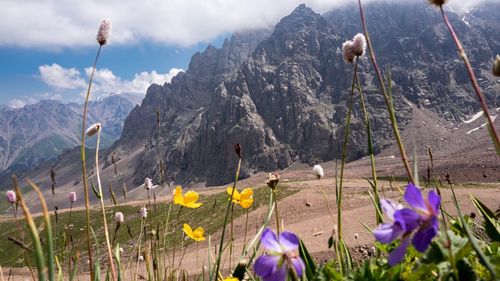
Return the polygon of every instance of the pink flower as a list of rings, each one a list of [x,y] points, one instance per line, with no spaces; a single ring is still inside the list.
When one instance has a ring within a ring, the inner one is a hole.
[[[77,199],[77,196],[75,192],[70,192],[68,196],[69,202],[71,203],[75,203]]]
[[[17,198],[16,197],[16,193],[12,190],[10,190],[6,192],[6,198],[8,202],[12,204],[15,203]]]
[[[111,27],[111,21],[110,21],[106,19],[104,20],[102,20],[102,21],[99,28],[97,36],[97,40],[98,42],[101,46],[107,44],[109,40],[109,36]]]

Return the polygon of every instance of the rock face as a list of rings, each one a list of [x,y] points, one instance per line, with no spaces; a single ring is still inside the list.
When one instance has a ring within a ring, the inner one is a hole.
[[[65,104],[52,100],[47,100],[18,109],[4,107],[0,108],[0,172],[9,173],[16,173],[33,168],[45,160],[55,159],[65,149],[78,145],[81,139],[82,105],[73,103]],[[103,147],[109,146],[120,137],[124,121],[134,106],[132,102],[120,95],[112,95],[97,101],[89,102],[88,124],[99,122],[103,123],[102,143]],[[90,140],[87,144],[91,147],[96,146]]]
[[[291,14],[280,21],[271,32],[260,32],[233,35],[219,50],[209,45],[204,52],[194,55],[187,71],[176,76],[171,83],[162,86],[152,85],[141,105],[134,108],[126,120],[121,138],[113,147],[111,152],[118,156],[136,149],[144,150],[132,176],[138,185],[147,177],[160,181],[160,160],[165,164],[167,180],[179,183],[194,182],[205,182],[209,185],[225,183],[233,179],[237,161],[233,149],[233,144],[240,143],[243,148],[242,177],[261,171],[270,171],[284,168],[298,160],[310,163],[337,158],[344,133],[343,129],[352,74],[352,67],[343,62],[340,50],[342,43],[361,31],[358,10],[353,5],[321,15],[301,4]],[[464,120],[467,115],[477,112],[479,107],[472,92],[463,66],[438,12],[423,2],[409,4],[371,4],[366,6],[368,22],[380,65],[391,73],[394,102],[400,127],[404,128],[412,119],[412,108],[425,108],[437,113],[440,117],[455,122]],[[494,90],[497,81],[488,73],[491,59],[500,46],[497,35],[500,29],[494,19],[500,10],[500,4],[489,4],[488,8],[477,8],[464,15],[448,13],[461,38],[475,67],[490,104],[496,104],[500,99]],[[390,127],[384,101],[368,60],[361,60],[360,72],[372,124],[376,151],[392,143]],[[356,96],[349,150],[350,160],[366,155],[366,136],[358,101]]]

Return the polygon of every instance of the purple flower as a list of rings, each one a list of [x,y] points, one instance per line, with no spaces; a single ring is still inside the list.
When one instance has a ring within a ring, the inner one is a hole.
[[[294,233],[288,232],[284,232],[279,235],[279,239],[277,239],[276,235],[270,228],[266,228],[263,233],[261,239],[262,244],[267,250],[269,254],[260,256],[256,261],[254,267],[255,273],[261,277],[265,281],[284,281],[289,273],[293,271],[296,273],[297,277],[301,277],[305,269],[304,263],[297,253],[299,245],[299,238]]]
[[[12,190],[8,190],[6,193],[6,198],[9,203],[12,204],[16,202],[16,193]]]
[[[389,264],[394,265],[398,263],[403,259],[410,241],[416,250],[420,252],[425,252],[432,240],[437,235],[438,229],[438,214],[440,202],[440,197],[433,191],[429,191],[427,200],[424,200],[420,189],[413,184],[409,184],[403,197],[412,208],[404,208],[399,204],[387,199],[382,199],[380,202],[382,210],[391,223],[382,223],[374,232],[376,240],[385,244],[390,243],[397,239],[401,239],[400,245],[393,251],[389,255]],[[413,239],[411,238],[414,232]]]
[[[68,196],[69,202],[72,203],[76,202],[77,198],[77,196],[75,192],[70,192]]]

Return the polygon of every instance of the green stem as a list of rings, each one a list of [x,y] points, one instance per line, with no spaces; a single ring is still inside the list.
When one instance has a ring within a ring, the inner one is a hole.
[[[96,175],[97,179],[100,196],[100,201],[102,216],[104,231],[106,241],[107,249],[108,256],[111,269],[112,281],[116,280],[116,274],[114,264],[114,260],[112,255],[112,251],[110,242],[106,216],[104,202],[104,198],[100,178],[98,159],[99,155],[99,151],[100,137],[102,128],[99,128],[97,135],[97,140],[95,158]]]
[[[357,83],[357,87],[360,95],[360,99],[366,127],[367,134],[368,148],[368,152],[370,157],[371,169],[373,181],[373,189],[374,193],[375,201],[379,210],[380,210],[380,199],[378,191],[378,181],[376,173],[376,167],[373,147],[371,130],[371,126],[368,113],[365,105],[364,96],[360,81],[357,72],[354,73]],[[379,212],[376,212],[376,223],[378,224],[382,223],[382,218]]]
[[[35,259],[38,271],[38,280],[46,280],[45,277],[44,270],[45,264],[42,247],[41,245],[40,238],[38,234],[38,230],[35,224],[32,216],[25,202],[19,187],[16,176],[13,177],[16,194],[19,201],[23,210],[24,216],[29,228],[33,243],[35,252]]]
[[[90,279],[94,281],[94,274],[92,266],[92,250],[90,226],[90,206],[87,181],[86,170],[85,144],[86,123],[86,119],[91,87],[96,66],[102,46],[100,45],[96,56],[90,77],[84,105],[84,108],[82,122],[82,133],[81,154],[82,172],[84,191],[85,203],[86,209],[87,247],[89,263],[90,275]]]
[[[238,164],[235,177],[235,180],[233,184],[233,187],[226,211],[221,237],[218,255],[216,263],[215,272],[216,273],[212,276],[217,276],[220,268],[220,264],[223,248],[225,233],[226,227],[233,198],[239,176],[241,165],[242,158],[238,158]]]
[[[48,209],[44,198],[42,193],[38,187],[30,180],[28,180],[28,184],[33,188],[37,195],[39,199],[40,203],[42,207],[45,225],[46,231],[46,236],[48,265],[49,281],[53,281],[55,276],[54,273],[54,244],[52,230],[51,221]]]
[[[361,0],[358,0],[360,11],[361,20],[368,47],[370,53],[370,57],[379,82],[380,87],[383,94],[384,98],[388,111],[392,127],[397,141],[401,156],[402,161],[406,170],[408,178],[411,183],[415,182],[408,162],[408,158],[404,147],[401,139],[395,116],[394,108],[391,104],[391,99],[387,91],[383,80],[382,75],[377,62],[372,46],[367,27],[363,8],[362,7]]]
[[[275,190],[276,189],[272,189],[273,196],[275,205],[276,224],[277,230],[277,236],[279,240],[280,229],[279,216],[278,207],[277,196]]]
[[[353,67],[354,72],[353,77],[349,102],[348,106],[348,110],[346,116],[346,120],[344,138],[342,152],[340,174],[337,203],[338,221],[338,234],[339,242],[342,238],[342,195],[344,171],[345,162],[347,155],[347,148],[349,136],[350,128],[350,124],[353,105],[354,101],[354,97],[355,79],[358,66],[358,56],[355,63]]]

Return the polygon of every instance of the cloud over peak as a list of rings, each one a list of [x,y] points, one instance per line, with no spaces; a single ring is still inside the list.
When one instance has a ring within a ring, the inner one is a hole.
[[[348,0],[329,1],[325,0],[292,0],[280,1],[258,0],[188,0],[152,0],[148,1],[98,0],[73,1],[69,4],[64,0],[3,0],[0,12],[1,23],[0,28],[0,46],[13,46],[51,48],[92,46],[97,45],[96,38],[97,28],[102,18],[109,18],[113,23],[110,39],[112,44],[134,44],[144,41],[186,46],[209,40],[228,32],[272,26],[281,18],[289,13],[299,4],[304,3],[320,13],[352,1]],[[461,5],[498,0],[456,0],[450,2]],[[380,1],[395,1],[393,0],[367,0],[363,2]],[[421,0],[401,0],[397,2],[406,1],[423,1]]]

